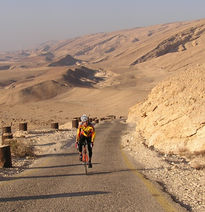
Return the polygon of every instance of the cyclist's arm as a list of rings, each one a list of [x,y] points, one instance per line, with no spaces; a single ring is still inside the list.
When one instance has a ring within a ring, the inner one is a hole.
[[[80,135],[80,125],[77,130],[76,141],[77,143],[79,141]]]
[[[92,131],[91,138],[91,142],[94,143],[95,138],[96,134],[94,126]]]

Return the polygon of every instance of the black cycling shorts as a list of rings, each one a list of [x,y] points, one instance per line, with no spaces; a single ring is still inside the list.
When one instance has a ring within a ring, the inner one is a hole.
[[[89,158],[93,157],[92,156],[92,146],[91,137],[87,137],[83,135],[81,135],[78,143],[79,152],[82,152],[82,147],[85,143],[87,140],[87,145],[89,153]]]

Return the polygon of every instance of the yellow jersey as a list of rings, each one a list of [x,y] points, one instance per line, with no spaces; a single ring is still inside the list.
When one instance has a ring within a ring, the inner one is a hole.
[[[86,126],[81,123],[81,125],[80,123],[77,131],[77,141],[79,141],[81,135],[85,136],[86,137],[91,137],[91,142],[94,142],[95,136],[96,135],[94,126],[90,123],[86,124],[88,125]]]

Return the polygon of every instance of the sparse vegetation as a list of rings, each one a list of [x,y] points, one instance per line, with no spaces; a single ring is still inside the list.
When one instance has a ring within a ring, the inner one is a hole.
[[[11,150],[11,154],[16,157],[22,158],[27,157],[33,157],[35,156],[34,151],[34,149],[32,145],[28,143],[27,143],[21,139],[9,139],[5,140],[5,143],[9,145],[10,145]]]
[[[199,155],[201,156],[195,156],[190,162],[190,166],[193,168],[198,169],[196,170],[203,169],[205,168],[205,156]]]

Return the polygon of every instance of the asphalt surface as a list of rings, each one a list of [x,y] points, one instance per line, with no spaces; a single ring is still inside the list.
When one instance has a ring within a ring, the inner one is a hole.
[[[72,146],[63,152],[55,154],[46,155],[40,158],[29,168],[20,174],[9,177],[0,182],[0,211],[50,211],[70,211],[75,212],[88,211],[110,211],[114,212],[119,211],[155,212],[168,211],[180,211],[170,208],[166,209],[157,200],[155,196],[145,185],[142,179],[139,179],[132,169],[125,163],[120,146],[120,139],[121,133],[126,128],[125,124],[119,121],[101,123],[96,130],[96,139],[93,151],[93,168],[88,170],[88,174],[86,177],[83,165],[78,159],[78,154],[74,146]]]

